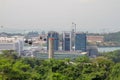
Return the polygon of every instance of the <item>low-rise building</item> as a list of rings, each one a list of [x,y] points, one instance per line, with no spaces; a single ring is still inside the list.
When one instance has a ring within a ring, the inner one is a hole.
[[[87,42],[104,42],[104,36],[87,36]]]
[[[0,51],[5,50],[14,50],[19,53],[19,56],[22,50],[23,52],[23,48],[24,44],[23,38],[17,37],[9,37],[11,38],[5,37],[0,37]]]

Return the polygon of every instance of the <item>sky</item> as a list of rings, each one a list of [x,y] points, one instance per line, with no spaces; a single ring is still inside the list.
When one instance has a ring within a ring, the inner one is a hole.
[[[86,32],[109,32],[120,31],[120,0],[0,0],[0,26],[4,26],[0,28],[1,31],[13,31],[13,30],[18,32],[21,31],[29,30],[38,31],[44,30],[45,31],[50,31],[52,30],[61,32],[62,31],[70,31],[72,28],[72,22],[76,23],[77,31]]]

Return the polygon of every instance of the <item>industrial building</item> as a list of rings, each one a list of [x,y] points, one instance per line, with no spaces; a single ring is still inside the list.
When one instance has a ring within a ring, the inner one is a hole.
[[[63,40],[62,47],[63,51],[71,51],[72,47],[71,34],[71,32],[63,32]]]
[[[75,50],[78,50],[82,52],[86,52],[86,34],[84,33],[76,33],[75,36]]]
[[[23,50],[24,43],[23,38],[11,37],[13,38],[4,37],[0,37],[0,51],[5,50],[14,50],[19,53],[20,56],[20,54]]]
[[[89,36],[91,35],[87,36],[87,41],[92,43],[93,42],[101,42],[99,43],[104,42],[104,36]]]
[[[54,51],[58,51],[59,49],[59,34],[58,33],[54,31],[50,31],[49,33],[48,31],[47,42],[47,49],[48,51],[49,43],[49,38],[54,38]]]

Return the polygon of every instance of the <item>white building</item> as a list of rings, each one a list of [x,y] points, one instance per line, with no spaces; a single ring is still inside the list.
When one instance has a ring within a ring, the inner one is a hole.
[[[10,37],[12,38],[4,37],[0,37],[0,51],[3,50],[14,50],[19,53],[19,56],[22,50],[23,52],[23,48],[24,44],[23,38],[17,37]]]

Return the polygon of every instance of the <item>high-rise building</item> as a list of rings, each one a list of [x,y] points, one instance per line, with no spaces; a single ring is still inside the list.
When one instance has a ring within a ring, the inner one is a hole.
[[[83,52],[87,51],[86,50],[86,34],[84,33],[76,33],[75,38],[75,50],[79,50]]]
[[[65,51],[71,51],[72,46],[71,43],[71,32],[64,32],[63,34],[63,38],[62,49]]]
[[[58,33],[54,31],[50,31],[49,33],[48,31],[47,42],[47,49],[48,51],[49,43],[49,38],[53,38],[54,40],[54,51],[60,50],[59,49],[59,34]]]

